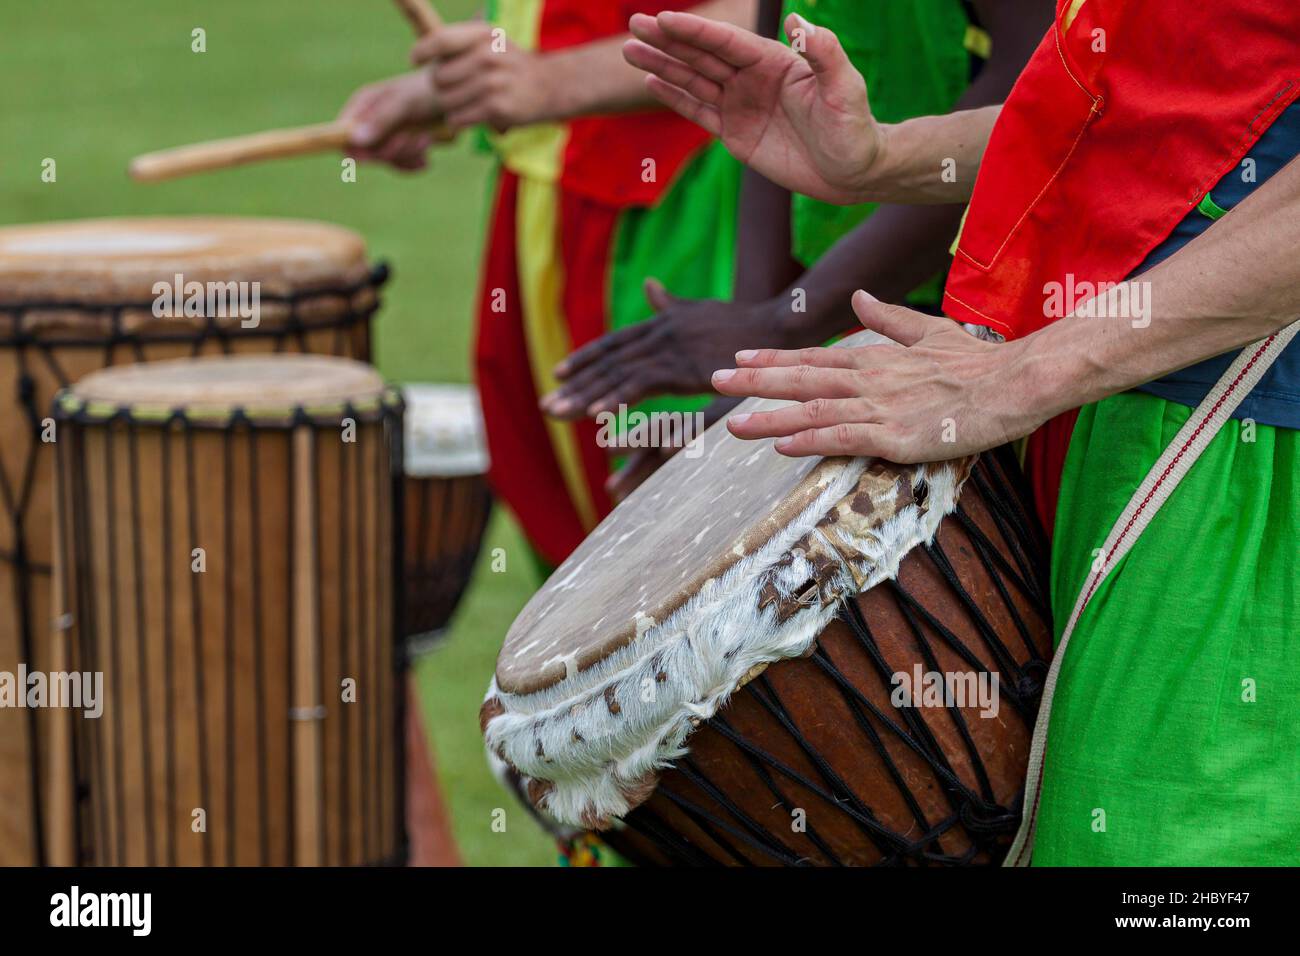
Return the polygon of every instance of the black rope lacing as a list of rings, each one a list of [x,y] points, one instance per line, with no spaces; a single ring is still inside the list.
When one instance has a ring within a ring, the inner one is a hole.
[[[780,785],[781,779],[798,786],[850,820],[866,842],[877,848],[880,865],[963,865],[1000,856],[1020,821],[1019,800],[1006,807],[997,801],[987,767],[960,707],[949,701],[944,707],[974,778],[969,783],[956,770],[917,707],[882,709],[845,673],[823,645],[809,659],[830,680],[850,713],[865,750],[875,756],[914,824],[904,833],[889,827],[807,737],[765,672],[739,691],[757,704],[808,760],[814,776],[799,770],[736,730],[723,712],[713,717],[706,726],[732,744],[777,806],[790,815],[799,805]],[[983,456],[971,476],[1005,549],[1013,555],[1014,568],[961,504],[951,518],[968,534],[981,568],[996,583],[997,609],[1009,619],[1025,651],[1013,654],[990,617],[995,608],[982,608],[966,588],[938,539],[920,550],[992,656],[992,665],[1006,678],[998,687],[1027,727],[1032,727],[1047,663],[1033,641],[1021,604],[1042,622],[1047,622],[1042,532],[1013,493],[1015,470],[1001,450]],[[686,828],[663,817],[665,805],[656,801],[631,812],[625,822],[673,863],[706,867],[728,860],[741,865],[764,860],[796,867],[814,862],[737,805],[725,789],[689,757],[680,761],[656,791],[689,822]],[[978,674],[990,674],[990,666],[897,579],[882,584],[907,627],[925,670],[940,670],[936,646],[942,646]],[[870,662],[877,678],[889,688],[893,671],[857,601],[848,601],[838,616]],[[938,820],[928,817],[894,755],[900,746],[921,760],[942,792],[949,811]],[[844,847],[837,851],[807,813],[803,833],[824,864],[845,865]],[[960,827],[969,846],[960,854],[944,849],[944,837]],[[690,785],[706,802],[683,792],[682,783]],[[712,843],[722,855],[704,849],[700,837]]]

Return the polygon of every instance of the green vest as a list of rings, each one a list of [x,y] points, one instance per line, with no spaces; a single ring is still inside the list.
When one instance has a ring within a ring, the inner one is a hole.
[[[835,32],[851,61],[865,79],[873,114],[880,122],[895,123],[919,116],[949,113],[970,80],[971,64],[966,45],[970,23],[961,0],[785,0],[785,16],[796,12],[815,25],[828,27]],[[797,194],[792,197],[792,253],[804,266],[810,266],[841,238],[869,216],[875,205],[833,206]]]

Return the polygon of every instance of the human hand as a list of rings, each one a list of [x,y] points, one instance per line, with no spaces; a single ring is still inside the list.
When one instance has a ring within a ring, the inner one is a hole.
[[[972,336],[954,321],[883,303],[860,291],[852,304],[864,326],[891,339],[891,343],[861,347],[747,351],[736,354],[738,369],[721,370],[712,378],[716,388],[725,395],[795,400],[795,404],[772,411],[731,416],[727,426],[736,437],[747,439],[777,438],[776,451],[789,456],[869,455],[904,464],[949,459],[982,451],[1027,435],[1056,411],[1038,399],[1038,379],[1022,339],[1004,343],[987,342]]]
[[[453,131],[483,123],[498,132],[542,121],[553,93],[550,75],[543,55],[523,50],[497,32],[497,28],[483,21],[467,21],[447,25],[417,42],[412,51],[412,60],[417,64],[429,64],[432,89],[445,110],[447,124]]]
[[[647,89],[662,102],[721,139],[733,155],[769,179],[793,191],[834,203],[860,202],[867,174],[881,147],[883,132],[871,113],[864,80],[850,62],[834,33],[792,14],[785,22],[792,48],[733,26],[686,13],[666,12],[655,17],[634,15],[629,26],[635,38],[624,45],[626,60],[649,73]]]
[[[353,128],[347,154],[358,160],[384,162],[403,172],[426,168],[428,151],[437,138],[431,127],[441,115],[442,110],[426,76],[417,71],[363,86],[351,96],[340,112],[339,119],[351,123]]]
[[[555,368],[561,386],[542,399],[542,410],[557,418],[572,420],[617,410],[620,405],[633,405],[647,398],[666,394],[689,395],[712,391],[711,376],[716,369],[730,366],[738,348],[785,345],[778,308],[771,303],[749,303],[680,299],[669,294],[657,279],[645,282],[646,298],[658,314],[647,320],[609,334],[576,350]]]

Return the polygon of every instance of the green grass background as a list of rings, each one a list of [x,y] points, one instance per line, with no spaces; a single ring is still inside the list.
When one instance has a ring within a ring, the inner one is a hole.
[[[277,127],[328,121],[357,86],[404,70],[413,37],[390,0],[6,0],[0,19],[0,224],[124,215],[213,214],[297,217],[329,221],[355,229],[394,271],[376,327],[377,364],[392,381],[468,381],[472,308],[485,212],[488,159],[472,150],[469,137],[435,154],[432,170],[411,177],[364,164],[355,183],[342,183],[338,156],[302,158],[151,185],[131,183],[123,172],[132,155],[168,146]],[[476,715],[501,639],[536,583],[517,528],[499,511],[490,530],[483,562],[446,643],[418,666],[418,679],[442,785],[464,860],[473,865],[552,864],[555,850],[539,830],[495,785],[484,762]],[[448,20],[474,14],[473,0],[440,0],[438,7]],[[504,548],[508,570],[491,574],[486,560],[492,548]],[[57,183],[41,182],[41,163],[48,157],[57,162]],[[206,29],[206,53],[191,52],[191,30]],[[492,811],[506,808],[506,832],[492,831]]]

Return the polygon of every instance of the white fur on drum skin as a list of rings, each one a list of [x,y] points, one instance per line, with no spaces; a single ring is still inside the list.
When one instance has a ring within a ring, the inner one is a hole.
[[[494,679],[487,695],[486,745],[538,785],[541,808],[564,824],[604,828],[649,796],[659,772],[688,751],[687,737],[697,724],[712,717],[738,687],[769,663],[805,654],[845,599],[895,576],[902,559],[915,547],[932,540],[943,518],[952,512],[974,459],[888,470],[869,470],[870,459],[830,459],[819,464],[821,489],[817,498],[783,529],[706,585],[663,622],[638,619],[635,640],[583,671],[568,666],[564,679],[532,694],[505,694]],[[872,500],[869,520],[850,506],[865,491]],[[795,594],[812,579],[818,583],[814,595]],[[901,495],[904,481],[910,481],[911,495]],[[651,701],[642,695],[649,686],[655,688]]]

